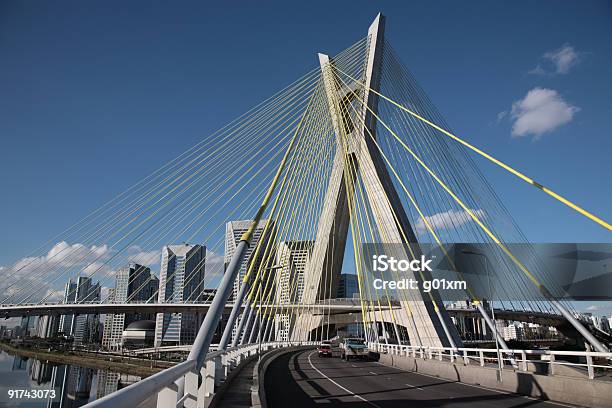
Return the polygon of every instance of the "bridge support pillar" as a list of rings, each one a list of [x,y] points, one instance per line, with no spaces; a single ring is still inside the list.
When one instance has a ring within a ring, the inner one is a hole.
[[[306,268],[303,302],[312,303],[330,296],[326,293],[325,282],[330,282],[334,292],[340,273],[350,218],[350,202],[358,177],[363,183],[368,202],[372,209],[372,215],[379,234],[387,242],[403,248],[400,259],[408,259],[408,249],[415,258],[421,255],[418,242],[380,151],[371,140],[376,138],[376,113],[378,109],[378,96],[369,89],[380,89],[382,54],[384,43],[384,18],[380,13],[368,30],[368,46],[362,81],[364,85],[356,84],[359,89],[355,90],[338,82],[338,74],[335,70],[334,63],[327,55],[318,54],[333,127],[337,138],[336,152],[318,224],[315,243]],[[427,295],[417,291],[404,301],[404,305],[412,310],[410,317],[415,323],[407,326],[412,341],[418,337],[421,344],[437,347],[444,346],[456,347],[461,345],[461,340],[444,308],[438,292]],[[363,100],[353,116],[347,115],[342,108],[350,106],[357,99]],[[308,326],[308,320],[300,315],[297,320],[296,328]],[[406,277],[421,281],[429,277],[416,275]],[[348,129],[346,123],[354,124]]]
[[[194,372],[190,372],[185,375],[184,395],[186,396],[183,402],[184,408],[197,408],[197,401],[199,393],[199,387],[198,385],[199,381],[199,377],[198,373]]]
[[[398,346],[399,345],[401,345],[401,339],[399,330],[397,324],[394,319],[393,324],[394,331],[396,338]]]
[[[157,401],[157,408],[175,407],[177,403],[178,399],[178,387],[175,383],[170,386],[166,387],[158,394]]]
[[[207,361],[205,365],[201,369],[202,383],[198,390],[198,408],[206,408],[215,391],[216,383],[217,366],[219,362],[217,359]]]

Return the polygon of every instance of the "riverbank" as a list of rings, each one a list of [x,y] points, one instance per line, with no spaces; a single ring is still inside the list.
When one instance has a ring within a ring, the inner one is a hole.
[[[128,374],[144,378],[156,373],[167,367],[151,366],[151,362],[147,360],[127,359],[120,356],[96,357],[79,353],[44,351],[35,349],[13,346],[0,341],[0,348],[7,353],[49,362],[53,363],[80,366],[95,369],[105,370],[122,374]],[[163,365],[170,366],[171,362]]]

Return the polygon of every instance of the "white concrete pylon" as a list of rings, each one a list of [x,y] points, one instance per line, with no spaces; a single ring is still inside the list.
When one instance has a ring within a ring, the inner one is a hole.
[[[306,267],[303,302],[311,304],[325,297],[334,297],[341,271],[350,219],[348,194],[354,191],[354,179],[359,176],[364,183],[367,197],[376,226],[387,242],[394,244],[411,244],[416,256],[420,256],[417,240],[382,157],[371,139],[376,137],[376,114],[378,110],[378,96],[368,89],[379,90],[384,40],[384,15],[378,14],[368,31],[367,59],[362,80],[364,84],[363,99],[367,104],[356,105],[360,115],[354,127],[347,134],[345,112],[342,112],[340,100],[350,93],[359,92],[353,89],[340,89],[334,78],[334,61],[324,54],[318,54],[332,122],[337,138],[336,153],[319,220],[316,239],[310,259]],[[440,307],[437,311],[429,296],[424,296],[419,292],[411,291],[410,299],[402,302],[402,308],[413,311],[409,315],[408,333],[413,344],[429,346],[461,346],[461,340],[445,310],[438,293],[433,294],[434,300]],[[319,325],[321,319],[305,314],[298,317],[293,338],[301,333],[307,333]],[[356,166],[346,166],[347,153]],[[331,291],[326,290],[325,283],[331,281]],[[415,273],[413,279],[422,280]]]

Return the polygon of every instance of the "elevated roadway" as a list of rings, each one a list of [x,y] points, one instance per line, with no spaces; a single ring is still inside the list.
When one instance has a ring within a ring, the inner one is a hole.
[[[377,408],[398,407],[488,407],[567,407],[571,405],[539,400],[524,396],[451,381],[385,366],[376,362],[358,361],[345,362],[339,358],[318,358],[316,350],[308,350],[278,357],[270,364],[265,375],[265,390],[269,408],[285,408],[290,398],[292,408],[306,408],[328,406],[372,407]]]
[[[122,304],[108,303],[87,303],[67,304],[61,303],[0,305],[0,317],[6,318],[15,317],[49,315],[77,314],[142,313],[206,313],[212,302],[202,303],[126,303]],[[361,312],[361,306],[356,302],[344,303],[340,302],[326,303],[321,302],[316,304],[291,304],[282,306],[282,310],[288,311],[305,310],[315,313],[326,313],[330,311],[335,314]],[[228,302],[225,306],[225,311],[229,313],[234,305]],[[279,308],[279,305],[264,305],[263,308]],[[384,310],[389,307],[382,306]]]

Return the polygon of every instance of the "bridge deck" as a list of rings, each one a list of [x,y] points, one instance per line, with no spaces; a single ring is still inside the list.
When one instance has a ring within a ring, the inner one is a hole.
[[[420,407],[516,407],[520,406],[541,407],[569,406],[546,401],[541,401],[523,396],[445,380],[381,365],[375,362],[359,361],[346,362],[338,358],[318,358],[316,351],[308,350],[281,356],[270,365],[265,377],[266,395],[268,403],[271,408],[287,406],[287,396],[291,395],[291,404],[293,408],[319,407],[321,403],[381,408],[409,406],[411,402]]]

